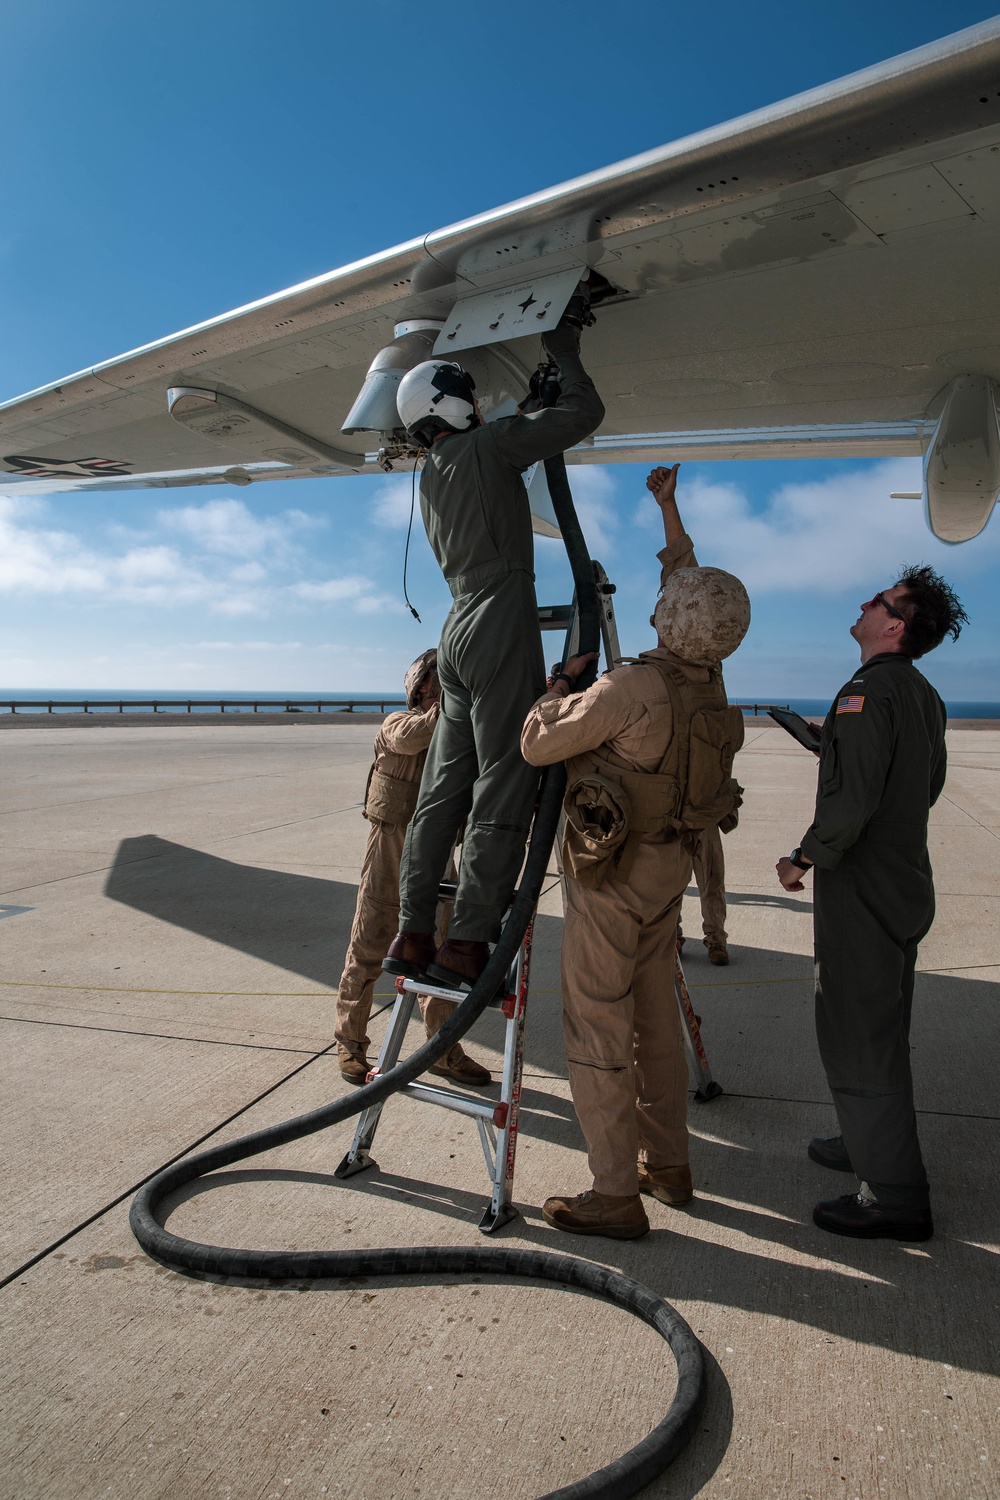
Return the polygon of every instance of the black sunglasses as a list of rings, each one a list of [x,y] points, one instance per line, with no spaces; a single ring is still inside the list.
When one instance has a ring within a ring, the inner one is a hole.
[[[873,598],[872,602],[883,606],[889,615],[905,624],[906,622],[906,617],[890,604],[884,597],[881,592],[877,592]]]

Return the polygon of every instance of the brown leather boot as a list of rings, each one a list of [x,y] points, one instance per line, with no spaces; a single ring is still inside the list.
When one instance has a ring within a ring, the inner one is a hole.
[[[480,977],[490,956],[490,949],[488,943],[449,938],[440,947],[429,964],[427,971],[429,976],[443,986],[454,988],[471,988]]]
[[[387,973],[417,979],[424,977],[428,967],[434,961],[436,944],[433,933],[399,932],[393,940],[382,964],[383,971]]]
[[[491,1084],[493,1080],[490,1071],[466,1054],[460,1043],[456,1044],[436,1063],[429,1068],[429,1072],[436,1075],[449,1078],[466,1085],[478,1087]]]
[[[575,1197],[559,1196],[548,1198],[542,1206],[543,1216],[550,1225],[565,1232],[582,1235],[598,1235],[615,1239],[629,1239],[641,1237],[648,1232],[650,1226],[639,1195],[623,1196],[606,1195],[590,1190]]]
[[[338,1063],[342,1077],[348,1082],[357,1086],[363,1085],[372,1066],[363,1053],[353,1052],[341,1043],[338,1047]]]
[[[641,1161],[638,1166],[640,1193],[645,1193],[668,1205],[679,1206],[691,1201],[694,1195],[690,1165],[651,1168]]]
[[[707,948],[710,963],[715,966],[727,966],[730,961],[728,951],[725,943],[719,940],[710,941],[706,939],[705,944]]]

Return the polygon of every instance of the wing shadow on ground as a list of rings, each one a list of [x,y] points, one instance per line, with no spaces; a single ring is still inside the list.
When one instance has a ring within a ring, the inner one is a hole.
[[[122,840],[103,889],[107,898],[216,943],[220,943],[333,990],[339,981],[355,908],[356,884],[237,863],[150,834]],[[527,1069],[565,1076],[557,968],[562,919],[541,916],[537,919],[531,1014],[526,1043]],[[768,975],[786,984],[801,974],[803,961],[791,954],[769,954]],[[707,959],[694,944],[694,954],[685,953],[685,964],[692,989],[697,991]],[[498,1018],[488,1013],[479,1024],[483,1038],[502,1046]]]
[[[119,846],[103,892],[110,899],[209,940],[226,945],[319,984],[337,987],[358,896],[356,885],[279,870],[262,869],[230,861],[151,835],[123,839]]]
[[[236,863],[150,834],[122,840],[104,886],[106,898],[216,943],[220,943],[334,990],[339,982],[357,900],[357,884]],[[534,976],[536,990],[525,1064],[532,1071],[564,1073],[560,1015],[553,977],[544,978],[544,965],[535,965]],[[558,918],[539,917],[535,926],[538,949],[558,949],[562,925]],[[477,1036],[502,1049],[502,1021],[491,1011],[478,1023]],[[389,978],[376,984],[376,1007],[388,1004]]]
[[[934,1190],[939,1235],[923,1247],[857,1242],[825,1235],[811,1224],[810,1208],[820,1198],[851,1190],[853,1179],[818,1168],[804,1156],[806,1135],[836,1129],[812,1034],[812,988],[808,962],[796,955],[746,947],[734,950],[734,965],[722,982],[700,954],[686,968],[715,1074],[727,1092],[709,1105],[691,1105],[692,1155],[700,1195],[689,1214],[740,1242],[734,1246],[673,1233],[684,1216],[652,1204],[653,1234],[631,1245],[599,1240],[598,1255],[679,1301],[708,1301],[800,1322],[837,1342],[855,1340],[961,1368],[1000,1374],[1000,1353],[976,1307],[991,1305],[998,1255],[986,1247],[998,1238],[998,1201],[983,1185],[995,1181],[995,1056],[1000,983],[936,974],[918,974],[912,1041],[921,1131]],[[124,841],[106,886],[111,899],[329,986],[338,979],[357,890],[351,884],[234,864],[152,836]],[[587,1186],[578,1127],[543,1077],[532,1077],[525,1093],[523,1152],[535,1135],[579,1153],[579,1186]],[[557,1003],[540,1003],[529,1010],[528,1067],[565,1077]],[[337,1188],[380,1195],[406,1193],[433,1211],[460,1218],[469,1211],[464,1203],[393,1175],[392,1151],[386,1151],[386,1178],[363,1176]],[[542,916],[536,927],[536,981],[553,988],[561,920]],[[671,1472],[672,1495],[695,1494],[699,1467],[694,1448]],[[567,1249],[541,1224],[537,1208],[525,1204],[525,1237],[554,1250]],[[772,1253],[780,1245],[797,1259]]]

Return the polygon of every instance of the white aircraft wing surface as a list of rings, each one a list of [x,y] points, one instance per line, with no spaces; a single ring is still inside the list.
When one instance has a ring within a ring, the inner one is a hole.
[[[493,415],[512,409],[538,359],[538,332],[557,316],[578,274],[594,269],[610,285],[583,351],[608,410],[599,434],[569,457],[580,462],[798,455],[923,455],[931,525],[945,540],[966,540],[987,524],[1000,484],[1000,18],[776,105],[352,264],[0,405],[0,490],[82,490],[250,481],[372,471],[390,433],[346,424],[374,356],[418,333],[425,358],[433,338],[469,363]],[[541,500],[537,524],[550,530]]]

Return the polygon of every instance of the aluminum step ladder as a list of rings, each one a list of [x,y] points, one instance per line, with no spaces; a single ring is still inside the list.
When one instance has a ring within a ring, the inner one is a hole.
[[[477,1227],[488,1235],[519,1215],[512,1201],[522,1082],[524,1038],[534,918],[534,912],[503,989],[488,1008],[500,1010],[505,1019],[505,1038],[499,1100],[475,1098],[454,1089],[418,1080],[405,1085],[398,1094],[473,1117],[476,1123],[491,1189],[490,1200]],[[368,1078],[389,1071],[397,1063],[419,994],[461,1002],[468,992],[401,977],[396,980],[397,997],[375,1069]],[[359,1117],[352,1145],[333,1175],[342,1180],[377,1165],[370,1154],[385,1101],[365,1110]],[[453,899],[456,886],[445,883],[440,889],[441,900]]]

